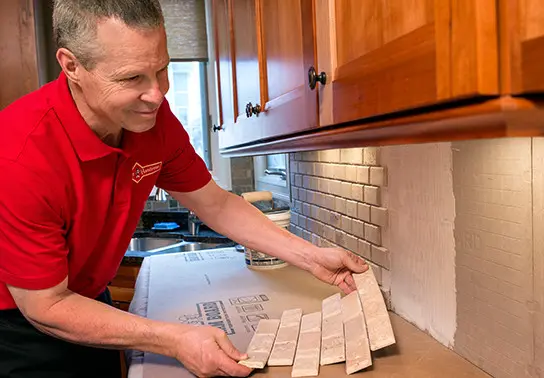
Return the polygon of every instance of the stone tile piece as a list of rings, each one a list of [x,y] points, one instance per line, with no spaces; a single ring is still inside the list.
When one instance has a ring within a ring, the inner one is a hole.
[[[302,316],[301,326],[300,333],[303,333],[321,331],[321,312],[313,312],[315,313],[306,314]]]
[[[322,316],[321,312],[314,312],[316,313],[307,314],[302,316],[300,331],[291,377],[316,376],[319,374],[319,368],[321,349],[321,322]]]
[[[341,308],[341,297],[339,292],[335,294],[330,296],[326,298],[322,301],[322,318],[324,319],[341,314],[342,309]]]
[[[268,366],[289,366],[293,365],[298,339],[302,314],[302,309],[291,309],[289,310],[285,310],[282,314],[281,321],[273,347],[268,362]]]
[[[358,315],[362,310],[361,303],[357,291],[354,291],[347,295],[341,299],[342,313],[343,322],[345,323]]]
[[[372,269],[368,269],[367,271],[361,274],[353,274],[361,301],[365,318],[371,350],[374,351],[391,345],[396,342],[389,316],[382,294]]]
[[[346,374],[352,374],[356,372],[372,365],[372,360],[369,342],[366,328],[364,315],[361,311],[357,316],[353,318],[344,324],[346,337],[345,343],[346,351]]]
[[[263,369],[265,366],[269,358],[280,322],[280,319],[261,319],[255,332],[248,346],[247,351],[249,358],[245,360],[239,361],[239,364],[255,369]]]

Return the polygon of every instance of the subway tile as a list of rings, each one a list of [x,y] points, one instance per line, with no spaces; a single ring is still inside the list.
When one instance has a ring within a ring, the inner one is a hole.
[[[298,221],[298,226],[305,229],[307,225],[307,217],[304,216],[299,214]]]
[[[309,203],[315,203],[315,192],[311,190],[307,190],[306,193],[306,201]]]
[[[302,202],[297,200],[295,200],[293,206],[295,211],[300,214],[302,211]]]
[[[315,228],[314,232],[319,235],[323,235],[324,231],[324,229],[325,225],[321,222],[317,221],[314,222]]]
[[[363,164],[367,165],[371,165],[375,166],[380,164],[379,153],[379,148],[377,147],[365,147],[364,149]]]
[[[346,236],[347,234],[340,230],[336,230],[335,233],[335,243],[345,248],[346,244]]]
[[[290,161],[290,172],[293,173],[298,173],[298,162],[296,161]]]
[[[306,241],[311,242],[311,233],[305,230],[303,230],[303,237]]]
[[[327,150],[319,151],[318,155],[319,157],[319,161],[324,162],[336,163],[340,162],[340,150],[336,149],[332,150]]]
[[[310,216],[310,205],[307,203],[303,203],[303,209],[302,213],[307,217]]]
[[[377,245],[381,245],[381,229],[379,226],[375,226],[368,223],[365,223],[365,240]]]
[[[305,189],[309,189],[310,185],[310,177],[306,175],[304,176],[303,177],[303,185],[302,185]]]
[[[320,239],[318,235],[312,234],[312,244],[316,246],[320,246]]]
[[[362,164],[363,160],[363,149],[361,148],[351,148],[347,149],[341,149],[340,152],[340,158],[343,163],[352,164]]]
[[[333,178],[339,180],[343,180],[345,179],[346,165],[336,164],[333,167]]]
[[[341,191],[339,195],[347,199],[351,199],[351,185],[353,184],[346,182],[341,182]]]
[[[318,207],[314,205],[310,205],[310,216],[315,219],[318,219],[318,212],[319,208]],[[309,201],[312,203],[313,203],[313,201]]]
[[[290,155],[293,156],[294,160],[298,161],[302,160],[302,153],[298,152],[300,153],[295,153]]]
[[[389,250],[383,247],[380,247],[373,245],[371,247],[371,258],[373,262],[381,266],[386,269],[390,269],[390,255]]]
[[[340,213],[342,214],[346,214],[346,199],[339,197],[335,197],[335,211]]]
[[[323,177],[328,178],[332,178],[334,175],[334,165],[329,163],[323,163]]]
[[[318,159],[318,151],[304,151],[306,152],[302,152],[302,159],[306,161],[317,161]]]
[[[346,245],[345,246],[346,249],[355,253],[357,253],[358,249],[358,239],[348,234],[347,234],[344,236]]]
[[[314,172],[316,176],[322,177],[323,175],[324,169],[324,165],[321,163],[315,163],[314,162],[315,166]]]
[[[359,239],[358,242],[358,249],[357,254],[368,260],[371,258],[371,245],[367,241]]]
[[[310,189],[314,190],[314,191],[318,190],[318,178],[316,177],[310,177]]]
[[[328,193],[329,191],[329,183],[327,179],[322,178],[318,178],[317,181],[317,186],[318,186],[317,190],[321,192]]]
[[[330,210],[331,210],[335,211],[336,205],[336,201],[335,201],[337,197],[330,195],[326,195],[326,206],[324,206]]]
[[[337,180],[330,180],[329,185],[329,192],[332,194],[336,196],[341,196],[342,192],[342,182]]]
[[[291,186],[291,196],[293,200],[297,200],[299,198],[298,195],[298,188],[294,186]]]
[[[358,167],[353,165],[349,165],[345,167],[345,180],[351,182],[357,182],[357,171]]]
[[[310,218],[307,218],[306,223],[306,229],[311,232],[314,232],[314,220]]]
[[[361,202],[363,201],[363,185],[357,184],[351,184],[351,198],[356,201]]]
[[[369,167],[367,166],[357,166],[356,182],[364,184],[368,184],[370,183],[369,178]]]
[[[305,189],[299,188],[298,195],[300,201],[306,202],[307,200],[307,190]]]
[[[370,215],[370,222],[373,224],[385,227],[388,223],[388,213],[386,208],[380,207],[371,206]]]
[[[296,226],[297,224],[298,226],[298,214],[294,212],[291,212],[291,217],[290,222]]]
[[[358,208],[357,207],[358,203],[355,201],[347,200],[346,203],[346,214],[351,217],[357,217]]]
[[[371,185],[382,186],[386,186],[386,171],[384,167],[370,167],[370,183]]]
[[[357,218],[366,222],[370,222],[370,206],[366,204],[362,203],[358,203]]]
[[[302,175],[298,174],[295,174],[295,186],[300,187],[302,187]]]
[[[324,237],[330,241],[334,241],[335,239],[335,229],[332,227],[328,225],[325,225],[324,230]]]
[[[348,217],[343,215],[342,217],[341,215],[341,228],[344,232],[351,233],[351,231],[352,223],[351,218]]]
[[[340,228],[341,226],[341,218],[342,218],[341,214],[334,212],[330,212],[329,215],[329,224],[333,226],[333,227]]]
[[[351,233],[358,237],[362,239],[364,238],[364,222],[361,221],[356,219],[352,219]]]
[[[381,197],[380,188],[375,186],[371,186],[365,185],[364,188],[364,192],[363,196],[364,198],[364,202],[370,204],[378,206],[382,205],[381,204]]]
[[[372,262],[368,262],[369,267],[372,269],[377,281],[380,286],[382,285],[382,273],[383,269],[381,266],[377,265]]]

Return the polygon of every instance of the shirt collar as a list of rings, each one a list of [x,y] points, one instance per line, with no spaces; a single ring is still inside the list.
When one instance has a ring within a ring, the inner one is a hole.
[[[62,71],[55,83],[55,89],[53,107],[62,125],[66,131],[79,158],[83,161],[88,161],[98,159],[113,153],[120,153],[124,155],[123,150],[109,146],[100,140],[83,118],[77,108],[68,85],[68,79]]]

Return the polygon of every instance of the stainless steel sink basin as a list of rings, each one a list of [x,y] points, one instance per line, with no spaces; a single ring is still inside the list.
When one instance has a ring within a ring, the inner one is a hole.
[[[165,251],[170,252],[185,252],[198,251],[208,249],[212,249],[217,248],[223,246],[223,244],[217,243],[192,242],[183,242],[178,245],[174,245],[162,251],[165,252]]]
[[[130,243],[126,251],[134,251],[151,252],[161,250],[183,242],[183,239],[169,238],[145,237],[136,238],[132,238]]]

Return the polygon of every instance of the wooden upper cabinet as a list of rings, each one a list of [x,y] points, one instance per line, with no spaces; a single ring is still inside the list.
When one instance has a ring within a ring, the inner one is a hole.
[[[320,88],[320,122],[322,126],[364,119],[370,117],[446,102],[461,98],[499,94],[496,7],[495,0],[351,0],[316,0],[318,62],[320,71],[325,71],[328,77],[328,83]]]
[[[524,94],[544,92],[544,76],[542,67],[544,60],[544,0],[499,0],[500,8],[500,20],[501,60],[502,66],[501,75],[502,93]]]
[[[217,40],[217,67],[220,97],[221,123],[224,128],[220,135],[220,148],[224,148],[317,127],[317,90],[309,89],[307,72],[315,63],[314,10],[312,0],[214,0],[215,37]]]

